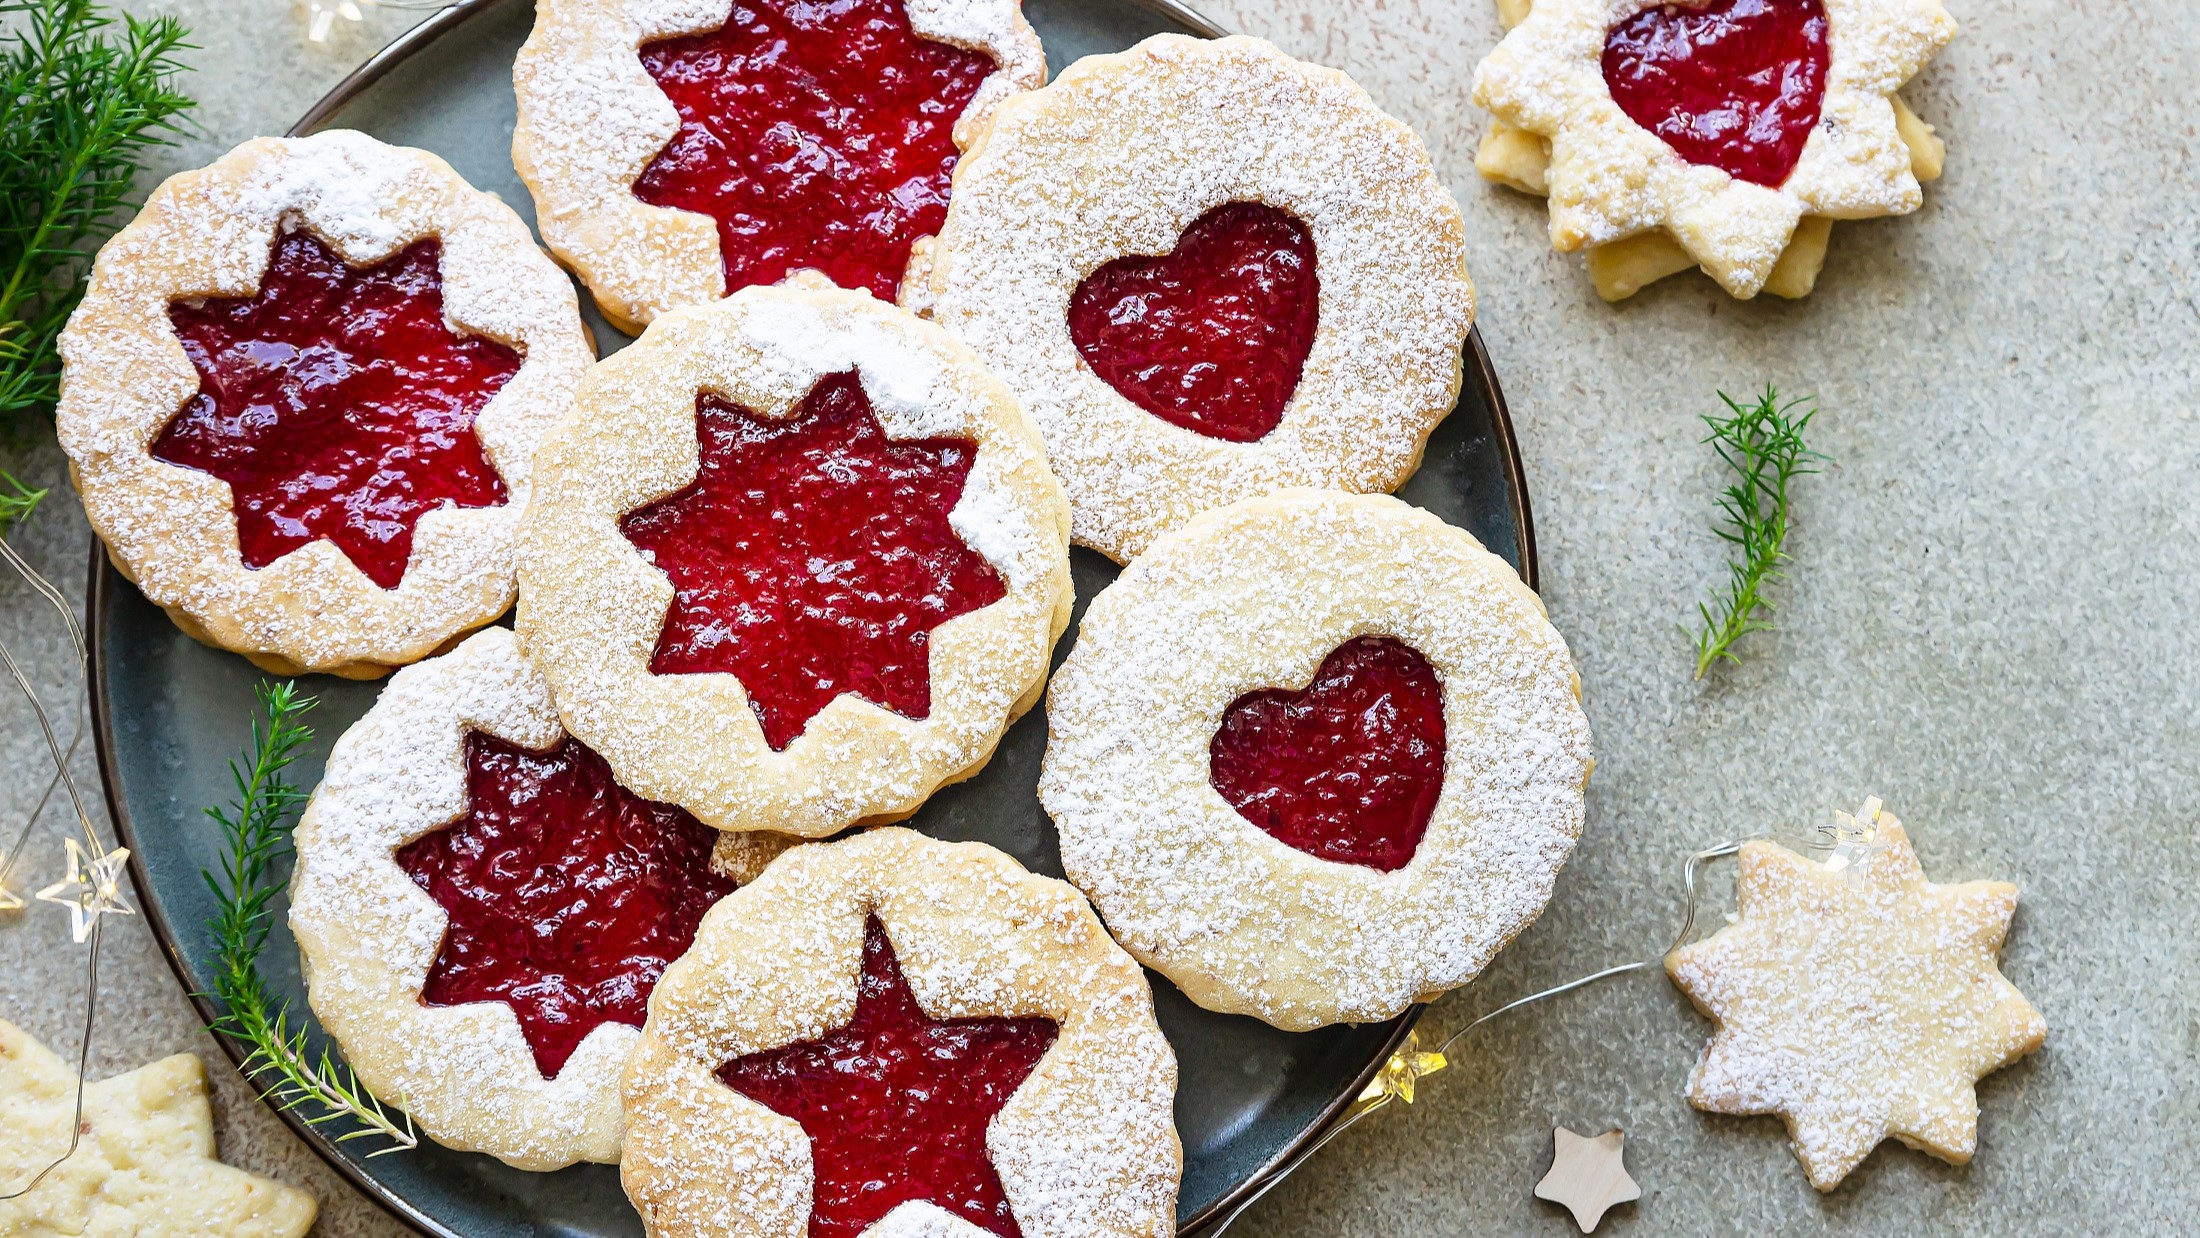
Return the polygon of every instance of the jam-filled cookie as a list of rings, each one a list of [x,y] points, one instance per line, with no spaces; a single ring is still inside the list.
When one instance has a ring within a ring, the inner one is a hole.
[[[514,164],[532,192],[545,242],[584,279],[606,317],[631,334],[675,306],[704,302],[808,268],[891,302],[945,213],[953,167],[977,127],[1001,98],[1045,81],[1044,52],[1015,0],[849,0],[831,5],[778,0],[539,0],[534,27],[515,64]]]
[[[64,369],[56,426],[89,519],[118,569],[196,639],[243,654],[271,673],[325,672],[367,679],[414,660],[506,611],[515,595],[515,541],[539,437],[563,410],[592,356],[571,286],[512,211],[432,155],[338,130],[302,139],[254,139],[204,169],[172,176],[99,254],[85,297],[60,340]]]
[[[891,827],[833,843],[797,846],[704,918],[693,948],[661,981],[624,1086],[630,1126],[621,1173],[628,1194],[654,1238],[989,1238],[1170,1238],[1182,1155],[1172,1119],[1177,1063],[1155,1020],[1149,984],[1076,892],[979,843],[947,844]]]
[[[623,1117],[617,1086],[659,976],[688,946],[705,911],[734,885],[709,868],[715,833],[682,810],[641,798],[616,783],[603,759],[564,733],[543,680],[506,629],[491,627],[449,653],[397,673],[371,710],[340,739],[298,828],[290,923],[302,951],[310,1004],[363,1082],[439,1142],[534,1170],[618,1159]]]
[[[1068,510],[1033,427],[1002,384],[943,330],[887,303],[807,277],[662,316],[638,342],[596,366],[538,458],[538,494],[527,528],[518,629],[548,676],[564,722],[638,792],[682,805],[716,828],[819,836],[912,813],[936,787],[982,768],[1008,723],[1036,702],[1072,597],[1067,558]]]
[[[1808,295],[1823,264],[1832,221],[1909,213],[1923,203],[1920,183],[1939,176],[1946,146],[1895,94],[1953,35],[1956,27],[1939,0],[1715,0],[1700,5],[1649,0],[1499,0],[1500,16],[1512,30],[1476,72],[1475,100],[1498,118],[1476,157],[1483,176],[1550,199],[1550,236],[1558,251],[1586,250],[1591,279],[1605,300],[1622,300],[1650,282],[1698,266],[1735,297]]]
[[[1430,431],[1454,406],[1474,307],[1461,218],[1418,137],[1339,71],[1295,61],[1260,39],[1156,36],[1121,54],[1084,58],[1048,87],[1007,100],[955,173],[955,194],[932,252],[933,315],[984,357],[1032,411],[1072,502],[1075,540],[1123,561],[1202,510],[1291,485],[1389,491],[1413,473]]]
[[[1533,592],[1469,535],[1391,497],[1291,490],[1206,513],[1156,543],[1090,604],[1074,650],[1052,682],[1041,799],[1058,827],[1065,873],[1090,896],[1124,946],[1206,1008],[1255,1016],[1288,1030],[1384,1019],[1468,981],[1539,914],[1580,831],[1591,744],[1571,657]]]

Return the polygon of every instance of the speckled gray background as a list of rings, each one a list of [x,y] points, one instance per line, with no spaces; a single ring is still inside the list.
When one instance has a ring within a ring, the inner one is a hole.
[[[2200,582],[2200,166],[2200,12],[2182,0],[1949,0],[1965,30],[1905,94],[1951,141],[1950,169],[1916,217],[1838,226],[1819,290],[1805,302],[1734,303],[1697,276],[1672,280],[1615,309],[1597,302],[1574,260],[1547,252],[1540,204],[1481,183],[1471,168],[1482,120],[1466,97],[1472,67],[1498,34],[1487,0],[1208,0],[1216,18],[1348,71],[1424,134],[1467,215],[1484,332],[1510,397],[1531,481],[1549,608],[1580,662],[1599,755],[1585,838],[1544,918],[1475,986],[1439,1005],[1426,1025],[1440,1033],[1519,994],[1664,946],[1687,851],[1741,833],[1787,838],[1873,791],[1905,819],[1932,876],[2017,880],[2024,897],[2004,966],[2052,1025],[2044,1053],[1985,1082],[1979,1157],[1961,1171],[1889,1144],[1829,1198],[1809,1190],[1774,1119],[1709,1118],[1686,1107],[1680,1088],[1708,1026],[1656,975],[1631,976],[1489,1025],[1411,1111],[1388,1113],[1349,1133],[1239,1224],[1244,1236],[1572,1233],[1563,1213],[1529,1195],[1549,1156],[1550,1125],[1623,1126],[1643,1200],[1613,1212],[1602,1233],[2175,1231],[2194,1224],[2200,1052],[2200,733]],[[1772,382],[1822,399],[1816,440],[1835,462],[1802,488],[1780,633],[1755,639],[1748,664],[1695,684],[1682,625],[1723,561],[1708,521],[1718,470],[1696,438],[1714,394]],[[310,49],[284,0],[167,2],[197,31],[201,136],[166,156],[163,170],[204,162],[242,137],[281,130],[354,62],[417,15],[383,11],[333,50]],[[220,1063],[140,921],[111,935],[95,1073],[190,1049]],[[223,1069],[216,1070],[224,1157],[318,1193],[327,1238],[401,1233],[323,1167]],[[82,997],[61,914],[0,920],[0,1015],[63,1040]],[[55,627],[13,588],[0,590],[0,631],[60,695],[66,660]],[[85,531],[72,502],[57,496],[22,543],[78,597]],[[11,700],[0,711],[0,809],[26,805],[42,767],[25,716]],[[10,462],[43,484],[62,478],[51,449]],[[52,880],[58,836],[50,825],[36,880]]]

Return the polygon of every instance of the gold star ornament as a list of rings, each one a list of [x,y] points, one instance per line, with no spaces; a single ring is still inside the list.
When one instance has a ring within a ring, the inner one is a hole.
[[[1584,1137],[1561,1125],[1553,1130],[1554,1153],[1551,1169],[1534,1187],[1534,1197],[1566,1206],[1582,1233],[1593,1233],[1610,1207],[1640,1198],[1640,1189],[1624,1168],[1624,1133],[1615,1129],[1595,1137]]]
[[[81,1136],[76,1150],[25,1196],[0,1200],[0,1233],[15,1238],[60,1238],[81,1235],[129,1235],[133,1238],[301,1238],[314,1222],[316,1202],[305,1193],[218,1162],[202,1062],[184,1053],[84,1088]],[[66,1062],[18,1028],[0,1020],[0,1193],[19,1191],[68,1147],[77,1080]]]
[[[1873,802],[1856,820],[1871,826],[1822,864],[1768,842],[1750,842],[1740,850],[1736,920],[1713,936],[1670,953],[1665,964],[1674,982],[1719,1028],[1701,1055],[1689,1082],[1689,1099],[1701,1110],[1730,1114],[1779,1114],[1813,1186],[1828,1192],[1889,1136],[1960,1166],[1977,1148],[1977,1079],[2040,1048],[2047,1032],[2041,1015],[1998,970],[1998,954],[2017,905],[2017,887],[1993,880],[1941,886],[1926,880],[1902,825]]]

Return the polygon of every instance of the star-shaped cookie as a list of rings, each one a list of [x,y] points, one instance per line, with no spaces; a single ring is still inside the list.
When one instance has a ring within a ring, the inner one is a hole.
[[[1697,264],[1731,294],[1747,299],[1766,289],[1792,239],[1805,251],[1775,290],[1790,296],[1814,278],[1828,220],[1906,214],[1922,204],[1917,157],[1903,130],[1923,128],[1893,97],[1954,34],[1956,26],[1939,0],[1721,0],[1687,7],[1650,0],[1538,0],[1523,14],[1515,3],[1500,8],[1516,24],[1477,69],[1473,96],[1523,147],[1532,137],[1548,145],[1547,161],[1521,161],[1533,174],[1522,186],[1549,195],[1551,241],[1563,253],[1662,231],[1673,242],[1627,258],[1648,259],[1656,271],[1598,280],[1611,299],[1680,265]],[[1779,125],[1781,108],[1793,113],[1801,143],[1761,168],[1731,167],[1698,147],[1761,140]],[[1647,69],[1632,59],[1638,45],[1670,58]],[[1778,54],[1763,50],[1788,37],[1803,39],[1814,45]],[[1729,39],[1688,29],[1691,23],[1736,31]],[[1745,98],[1766,82],[1780,87],[1763,101]],[[1671,97],[1638,97],[1642,90],[1678,92]],[[1478,159],[1488,175],[1495,154]]]
[[[133,1238],[301,1238],[316,1218],[316,1201],[305,1193],[218,1162],[202,1062],[183,1053],[85,1087],[82,1136],[77,1151],[22,1198],[0,1201],[0,1233],[15,1238],[74,1238],[79,1235],[129,1235]],[[67,1147],[76,1078],[62,1059],[17,1027],[0,1020],[0,1190],[16,1191]]]
[[[1870,842],[1840,865],[1818,863],[1768,842],[1751,842],[1739,853],[1738,918],[1716,934],[1667,956],[1667,972],[1704,1014],[1721,1024],[1690,1077],[1689,1098],[1701,1110],[1733,1114],[1780,1114],[1814,1187],[1829,1192],[1881,1141],[1891,1136],[1954,1164],[1967,1164],[1977,1144],[1977,1079],[2041,1047],[2047,1030],[2043,1018],[1998,971],[1997,958],[2018,899],[2015,885],[1990,880],[1943,886],[1927,882],[1900,822],[1882,813]]]

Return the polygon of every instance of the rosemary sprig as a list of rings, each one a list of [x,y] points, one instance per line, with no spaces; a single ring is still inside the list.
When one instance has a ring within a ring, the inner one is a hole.
[[[4,537],[28,519],[48,493],[46,488],[30,489],[8,472],[0,469],[0,537]]]
[[[295,683],[261,683],[257,689],[261,715],[254,720],[251,744],[242,762],[230,762],[236,795],[227,811],[209,806],[205,811],[222,829],[227,845],[220,875],[202,872],[219,908],[209,924],[216,950],[215,992],[226,1011],[209,1029],[241,1041],[250,1049],[240,1068],[280,1110],[298,1111],[310,1125],[347,1121],[351,1128],[336,1136],[337,1143],[367,1137],[389,1141],[370,1156],[418,1146],[408,1115],[393,1117],[325,1047],[316,1054],[309,1050],[305,1028],[289,1024],[289,1002],[276,1002],[256,964],[272,925],[270,902],[287,884],[272,871],[291,854],[293,815],[308,797],[283,774],[313,733],[300,719],[316,705],[315,698],[298,693]]]
[[[1827,458],[1808,448],[1802,435],[1817,412],[1810,397],[1782,403],[1775,388],[1769,384],[1755,403],[1744,407],[1723,392],[1718,393],[1730,415],[1706,415],[1703,419],[1709,432],[1706,440],[1736,477],[1717,503],[1723,517],[1718,536],[1740,548],[1741,562],[1731,562],[1725,595],[1698,605],[1702,626],[1697,636],[1696,678],[1702,679],[1719,660],[1740,662],[1734,643],[1750,632],[1773,629],[1765,588],[1782,580],[1790,512],[1789,487],[1794,478],[1816,472],[1813,462]]]
[[[120,27],[92,0],[0,0],[0,15],[23,15],[12,39],[0,45],[0,432],[19,439],[34,412],[50,410],[58,395],[57,338],[83,292],[92,246],[111,229],[150,148],[169,143],[191,101],[176,88],[186,31],[174,18],[123,17]]]

